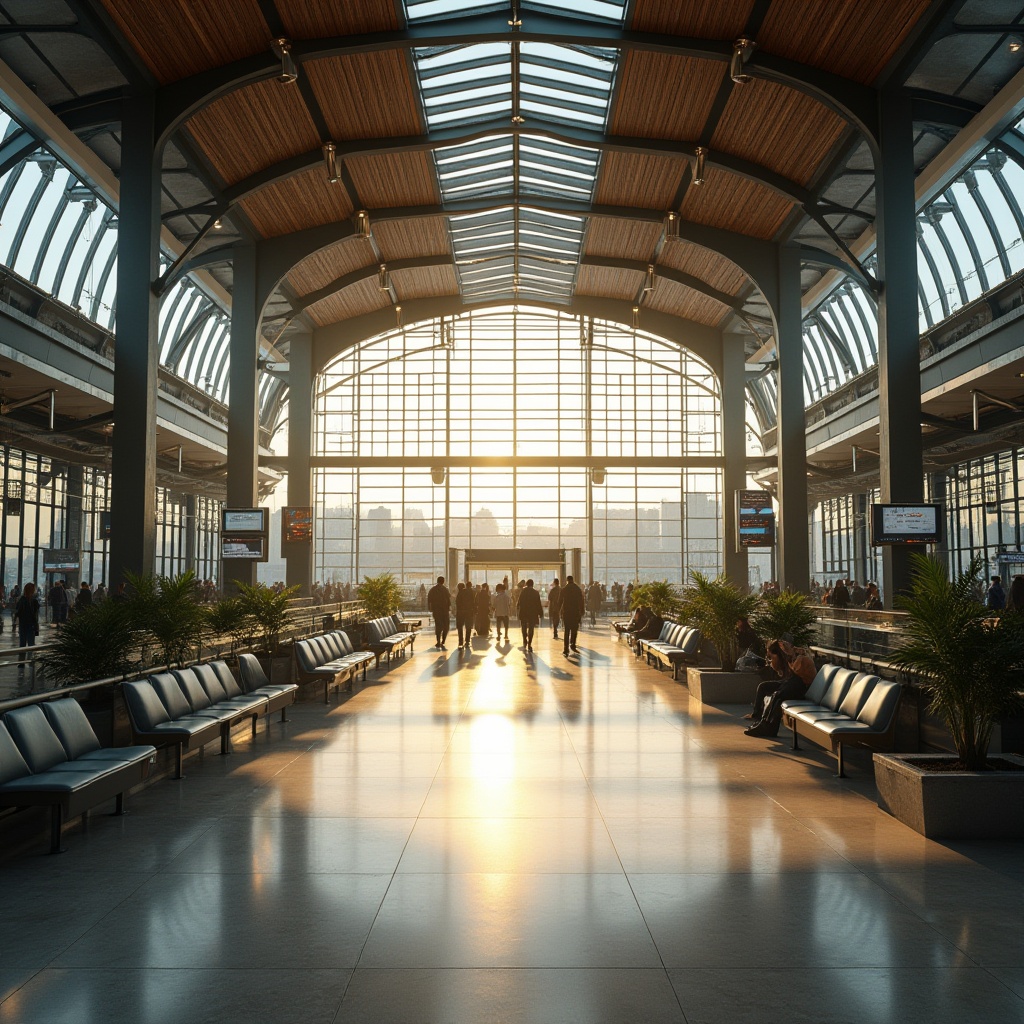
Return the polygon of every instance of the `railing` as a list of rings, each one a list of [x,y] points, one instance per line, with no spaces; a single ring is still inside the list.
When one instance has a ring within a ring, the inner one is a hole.
[[[892,664],[891,657],[895,651],[900,636],[902,623],[906,620],[906,613],[888,610],[871,611],[859,608],[840,609],[820,606],[817,610],[818,636],[811,649],[817,654],[831,660],[842,660],[861,669],[870,669],[893,678],[901,671]]]

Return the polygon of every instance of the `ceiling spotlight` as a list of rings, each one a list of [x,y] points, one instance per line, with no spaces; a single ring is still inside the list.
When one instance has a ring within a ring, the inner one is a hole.
[[[271,50],[281,61],[281,70],[277,77],[278,81],[284,83],[294,83],[298,78],[298,70],[291,53],[292,47],[291,40],[282,37],[272,41]]]
[[[693,173],[693,185],[700,185],[704,183],[706,172],[706,160],[708,151],[706,147],[699,145],[696,149],[696,156],[695,165]]]
[[[744,68],[756,45],[754,41],[741,37],[734,42],[729,72],[732,82],[736,84],[745,84],[751,81],[752,76],[745,72]]]
[[[680,218],[678,213],[674,211],[668,211],[665,218],[665,241],[677,241],[679,238],[679,224]]]
[[[379,268],[378,281],[379,290],[384,291],[390,291],[391,285],[390,276],[388,271],[386,265],[382,263]]]
[[[1009,52],[1013,53],[1017,53],[1024,49],[1024,42],[1019,36],[1010,36],[1007,43]]]
[[[368,212],[364,210],[361,210],[356,213],[356,226],[358,235],[363,238],[368,239],[371,237],[371,230]]]
[[[222,224],[222,220],[218,217],[213,224],[213,230],[221,230],[223,225]]]
[[[522,115],[516,114],[511,118],[512,124],[520,125],[525,123],[525,119]]]
[[[639,322],[640,309],[639,305],[632,305],[632,321],[631,325],[634,330],[638,328]]]
[[[400,328],[402,325],[402,306],[397,304],[394,308],[396,316],[396,326]]]
[[[642,293],[643,297],[654,291],[655,277],[655,268],[653,264],[649,264],[648,267],[646,281]]]
[[[337,161],[337,145],[332,141],[328,141],[321,146],[329,183],[334,184],[340,180],[340,174]]]

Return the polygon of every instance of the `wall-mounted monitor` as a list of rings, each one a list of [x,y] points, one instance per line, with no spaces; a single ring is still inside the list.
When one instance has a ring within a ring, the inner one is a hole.
[[[311,543],[313,539],[313,508],[309,506],[287,506],[282,508],[281,525],[281,543]]]
[[[871,507],[871,542],[873,546],[911,544],[934,544],[942,542],[943,507],[938,504],[876,504]]]
[[[221,534],[267,534],[269,525],[269,510],[265,508],[223,508],[221,519]]]
[[[98,514],[98,528],[97,539],[104,540],[109,540],[111,536],[111,511],[100,511]]]
[[[738,551],[750,548],[773,547],[775,542],[775,517],[771,494],[761,490],[741,490],[736,492],[736,517],[737,529],[736,546]]]
[[[221,557],[226,560],[233,559],[247,561],[264,562],[268,561],[268,548],[267,537],[252,534],[244,535],[231,535],[221,534]]]
[[[42,559],[44,573],[53,573],[76,572],[80,571],[80,552],[73,549],[44,549]]]

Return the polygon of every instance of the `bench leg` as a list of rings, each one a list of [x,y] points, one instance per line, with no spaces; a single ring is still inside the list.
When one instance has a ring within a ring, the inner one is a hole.
[[[184,778],[183,771],[183,744],[179,742],[176,746],[176,773],[175,778],[180,780],[180,779]]]
[[[837,759],[838,765],[837,778],[846,778],[844,769],[843,744],[840,742],[837,747]]]
[[[280,721],[283,723],[290,721],[287,716],[287,704],[281,708],[281,716]],[[268,731],[269,727],[270,720],[268,714]]]
[[[251,728],[251,735],[254,740],[256,738],[257,730],[258,715],[254,714],[252,717]]]
[[[324,703],[329,705],[329,691],[330,681],[325,678],[324,683]]]
[[[230,725],[227,723],[223,723],[221,731],[221,755],[228,755],[230,752]]]
[[[61,837],[63,821],[63,812],[59,803],[53,806],[51,817],[51,845],[50,850],[51,854],[56,854],[61,852]]]
[[[115,810],[115,816],[122,816],[125,814],[124,803],[124,793],[122,792],[116,795]]]
[[[799,750],[798,738],[796,720],[792,719],[789,723],[793,734],[792,749],[795,750]]]

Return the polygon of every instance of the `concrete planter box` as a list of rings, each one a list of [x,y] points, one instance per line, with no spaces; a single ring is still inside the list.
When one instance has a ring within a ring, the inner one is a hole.
[[[754,672],[728,672],[717,669],[708,669],[687,667],[687,685],[691,695],[701,702],[707,704],[752,704],[761,678],[759,674]]]
[[[875,753],[873,757],[879,807],[929,839],[1024,839],[1024,772],[964,772],[952,773],[930,772],[917,766],[916,761],[940,759],[954,761],[956,755],[894,755]],[[1024,766],[1024,758],[1011,754],[999,754],[1001,758]]]

